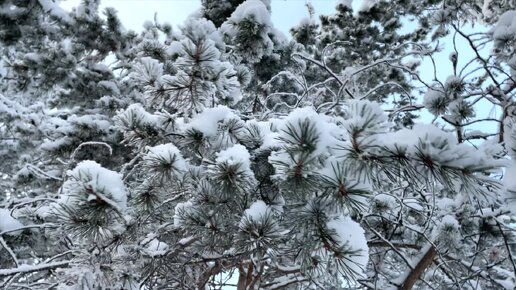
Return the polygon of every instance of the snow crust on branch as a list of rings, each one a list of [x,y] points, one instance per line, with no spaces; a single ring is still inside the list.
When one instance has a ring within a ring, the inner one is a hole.
[[[249,208],[244,211],[244,217],[242,217],[242,219],[246,218],[249,220],[257,222],[260,221],[261,218],[265,216],[270,209],[269,208],[262,200],[258,200],[253,203]],[[242,227],[243,220],[241,220],[240,224]]]
[[[250,155],[248,151],[244,146],[239,144],[236,144],[231,147],[225,150],[216,153],[217,157],[215,160],[218,163],[226,163],[229,165],[236,163],[240,163],[244,168],[244,169],[248,174],[252,174],[250,167],[251,164],[250,159]]]
[[[232,109],[222,105],[213,108],[209,108],[198,114],[192,118],[191,122],[186,125],[186,128],[192,128],[203,133],[205,136],[210,137],[214,136],[218,133],[219,122],[232,117],[237,116],[230,110]]]
[[[102,199],[106,202],[110,203],[119,209],[124,210],[127,204],[127,192],[124,184],[121,175],[116,172],[106,169],[96,162],[89,160],[81,162],[72,170],[67,173],[70,178],[64,183],[63,188],[68,189],[71,194],[70,198],[74,199],[73,194],[76,194],[77,189],[84,190],[88,195],[87,199],[98,198]],[[62,201],[66,204],[66,198]]]
[[[24,225],[15,218],[11,216],[11,214],[10,210],[6,209],[0,208],[0,233],[2,232],[6,232],[8,231],[7,235],[10,235],[15,236],[20,234],[20,231],[12,231],[22,227]]]
[[[337,141],[334,135],[339,133],[340,129],[331,120],[329,117],[319,114],[311,107],[304,107],[302,108],[298,108],[292,111],[286,118],[282,120],[282,125],[278,126],[279,136],[286,142],[293,144],[297,144],[299,140],[289,133],[294,132],[300,136],[302,131],[305,130],[302,123],[309,122],[314,130],[313,135],[318,137],[312,154],[315,155],[320,154],[328,150],[331,146],[336,145]],[[304,147],[304,144],[300,145]]]
[[[174,174],[180,174],[187,170],[187,165],[181,154],[180,150],[172,143],[163,144],[152,147],[148,147],[148,152],[144,159],[145,161],[150,162],[157,162],[169,165],[173,168]]]
[[[259,24],[265,26],[272,27],[273,25],[271,20],[270,13],[267,8],[266,4],[260,0],[247,0],[239,5],[236,9],[231,16],[230,20],[236,23],[240,22],[246,19],[251,18]]]
[[[187,201],[185,202],[181,202],[177,204],[174,210],[174,215],[173,219],[175,227],[179,227],[183,226],[185,221],[184,220],[181,216],[182,215],[194,210],[194,206],[192,202],[191,201]]]
[[[328,221],[327,226],[330,229],[335,231],[337,240],[340,247],[349,247],[350,250],[357,251],[348,258],[344,259],[346,266],[350,268],[353,272],[357,274],[358,278],[364,278],[368,276],[365,272],[369,257],[369,247],[368,247],[364,229],[358,223],[354,221],[348,216],[341,215]]]
[[[53,16],[62,20],[66,22],[71,22],[71,19],[67,11],[60,7],[59,4],[51,0],[37,0],[40,4],[44,11],[49,13]]]
[[[496,40],[500,40],[504,41],[508,39],[512,39],[516,38],[516,10],[512,10],[506,12],[501,15],[497,23],[492,30],[493,38]]]

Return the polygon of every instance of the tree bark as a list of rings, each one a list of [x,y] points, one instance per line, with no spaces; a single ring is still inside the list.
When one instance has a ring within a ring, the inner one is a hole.
[[[208,283],[211,277],[217,274],[222,270],[222,266],[218,263],[217,262],[214,266],[210,267],[204,272],[202,273],[201,277],[199,277],[197,285],[197,289],[205,289],[206,284]]]
[[[437,253],[436,248],[432,244],[411,272],[407,276],[399,288],[399,290],[411,290],[416,282],[428,267],[432,264],[433,260]]]
[[[244,269],[246,265],[239,265],[238,270],[239,268],[239,279],[237,285],[237,290],[246,290],[253,280],[253,276],[254,266],[252,262],[247,263],[247,270],[244,270]]]

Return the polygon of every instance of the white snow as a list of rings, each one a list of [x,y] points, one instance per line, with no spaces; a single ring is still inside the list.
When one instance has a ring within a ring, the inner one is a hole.
[[[271,21],[270,14],[265,3],[259,0],[247,0],[239,5],[235,10],[231,16],[230,20],[236,23],[240,22],[243,20],[250,18],[262,25],[266,26],[271,27],[273,26]]]
[[[516,164],[512,164],[514,165],[508,167],[505,172],[505,174],[503,180],[505,186],[507,190],[511,191],[515,193],[516,193]]]
[[[31,53],[27,53],[24,55],[24,59],[31,61],[31,62],[40,63],[41,59],[41,57],[40,55],[36,53],[30,52]]]
[[[445,112],[445,109],[441,109],[441,106],[437,107],[434,105],[439,104],[445,104],[449,101],[448,100],[445,94],[441,90],[430,88],[425,94],[423,99],[423,103],[426,108],[432,113],[435,115],[437,115],[441,114]]]
[[[505,147],[507,148],[509,155],[514,160],[516,157],[516,119],[507,119],[504,125],[504,133],[503,138],[505,143]]]
[[[388,146],[396,145],[404,147],[411,147],[417,145],[420,140],[441,140],[446,142],[449,144],[455,144],[456,140],[453,134],[445,132],[433,125],[429,124],[415,124],[412,129],[404,129],[394,132],[383,135],[381,139],[385,141],[385,145]]]
[[[107,74],[111,74],[112,72],[110,68],[106,64],[100,63],[96,63],[91,65],[91,69],[95,71]]]
[[[153,161],[157,159],[161,161],[171,163],[173,162],[173,166],[175,170],[179,174],[187,170],[187,165],[181,154],[180,150],[174,145],[171,143],[163,144],[152,147],[148,147],[148,153],[143,159],[149,161]]]
[[[55,268],[62,266],[64,267],[68,265],[71,261],[59,261],[57,262],[43,263],[35,265],[21,264],[18,267],[14,268],[4,269],[0,269],[0,276],[7,276],[19,273],[25,273],[37,271],[46,269]]]
[[[167,54],[171,56],[178,55],[183,51],[183,46],[181,42],[179,41],[174,41],[169,45],[168,45],[166,50]]]
[[[493,1],[494,0],[485,0],[483,1],[482,10],[482,14],[484,17],[485,18],[491,18],[493,15],[494,14],[490,6]]]
[[[111,81],[100,81],[99,83],[98,81],[98,86],[103,88],[111,92],[115,95],[119,95],[120,93],[120,91],[118,87],[115,82]]]
[[[10,210],[6,209],[0,208],[0,233],[2,232],[11,231],[6,235],[19,235],[21,231],[12,231],[22,227],[23,227],[23,224],[13,217],[12,218]]]
[[[191,123],[187,124],[187,128],[192,128],[201,132],[208,137],[212,137],[216,135],[218,131],[219,122],[232,117],[237,116],[229,108],[225,106],[219,105],[219,106],[212,108],[205,109],[204,111],[197,115],[193,117]]]
[[[360,279],[367,277],[364,271],[368,262],[369,256],[369,248],[368,248],[364,230],[358,223],[354,221],[348,216],[341,215],[331,220],[327,223],[327,227],[335,231],[336,233],[336,239],[340,242],[340,246],[347,246],[354,251],[358,251],[357,255],[348,258],[352,261],[344,260],[345,264],[356,272]]]
[[[154,125],[156,124],[158,120],[157,116],[154,115],[146,111],[141,104],[137,103],[136,104],[132,104],[122,113],[128,116],[125,117],[128,119],[137,118],[139,119],[144,123],[150,126]]]
[[[387,117],[385,113],[378,103],[365,100],[348,100],[347,105],[342,107],[345,113],[345,121],[342,126],[350,133],[353,131],[353,128],[363,128],[368,135],[384,132],[384,129],[387,123]]]
[[[72,51],[73,45],[72,47],[73,43],[71,38],[65,38],[60,42],[61,46],[64,50],[65,52],[70,54],[74,52]]]
[[[67,11],[60,7],[59,4],[51,0],[38,0],[38,1],[45,12],[49,13],[53,16],[62,20],[66,22],[70,22],[70,17]]]
[[[127,192],[124,184],[122,180],[122,176],[116,172],[104,168],[99,164],[94,161],[87,160],[81,162],[72,170],[68,172],[68,176],[73,177],[66,181],[63,187],[76,192],[78,186],[81,186],[91,192],[97,197],[102,199],[107,202],[118,207],[118,209],[123,210],[126,208],[127,198]]]
[[[367,12],[376,5],[376,0],[363,0],[361,5],[358,9],[358,12]]]
[[[243,229],[248,221],[257,222],[259,223],[262,219],[265,216],[270,212],[270,208],[263,201],[259,200],[257,200],[247,209],[245,210],[243,215],[240,221],[239,227]]]
[[[249,208],[244,211],[244,215],[251,219],[255,221],[259,221],[263,216],[265,216],[269,208],[262,200],[258,200],[253,203]]]
[[[458,229],[460,226],[457,220],[454,216],[450,215],[447,215],[443,217],[441,221],[442,225],[442,226],[446,226],[451,227]]]
[[[52,212],[52,206],[48,205],[44,205],[40,206],[34,211],[35,215],[42,219],[44,219],[50,216]]]
[[[225,44],[221,36],[218,32],[214,24],[210,21],[204,18],[198,18],[190,16],[185,21],[184,25],[180,26],[182,33],[191,40],[199,44],[199,41],[208,39],[212,41],[216,46],[221,48],[225,48]]]
[[[91,114],[79,116],[72,114],[65,120],[59,117],[51,117],[42,124],[41,129],[47,134],[53,137],[53,138],[46,139],[40,147],[41,149],[51,151],[58,149],[64,145],[69,145],[72,141],[70,135],[75,135],[78,127],[84,127],[94,129],[106,134],[109,134],[112,126],[110,121],[108,121],[106,117],[99,114]]]
[[[192,241],[196,240],[196,237],[192,236],[184,238],[183,238],[178,241],[178,245],[179,244],[183,246],[190,244]]]
[[[452,75],[450,76],[448,76],[445,82],[445,88],[449,89],[453,89],[463,84],[463,81],[461,77]]]
[[[284,132],[288,132],[288,125],[297,132],[301,132],[300,122],[308,121],[314,125],[315,131],[318,137],[317,143],[315,145],[314,155],[320,154],[327,151],[328,148],[336,144],[336,140],[332,133],[341,131],[336,124],[332,123],[328,117],[323,115],[319,115],[312,107],[306,107],[302,108],[298,108],[292,111],[284,120],[283,124],[279,127],[280,135],[282,138],[292,142],[295,144],[295,139]]]
[[[451,214],[442,217],[441,222],[438,227],[434,228],[433,234],[433,240],[442,247],[456,248],[461,246],[460,224],[455,217]]]
[[[265,55],[269,55],[273,52],[274,43],[271,37],[281,41],[281,36],[277,34],[277,30],[275,30],[271,20],[271,15],[266,2],[258,0],[247,0],[239,5],[232,14],[230,18],[221,26],[220,31],[225,35],[232,37],[237,37],[242,34],[251,33],[256,35],[252,49],[249,49],[242,51],[250,61],[258,61]],[[252,32],[248,29],[244,28],[238,25],[245,22],[250,22],[254,23]]]
[[[405,198],[403,201],[404,205],[405,205],[409,208],[416,211],[423,211],[424,209],[421,204],[421,202],[414,198]]]
[[[398,204],[396,200],[391,194],[381,193],[374,197],[374,201],[384,206],[386,206],[390,209],[392,209],[396,208]]]
[[[391,133],[385,134],[381,137],[386,147],[395,150],[394,145],[398,146],[398,148],[406,149],[407,155],[416,159],[420,158],[416,154],[417,145],[421,153],[431,158],[433,162],[439,165],[451,166],[455,168],[475,169],[478,166],[492,166],[495,168],[500,167],[505,165],[505,161],[500,159],[493,159],[488,154],[490,151],[484,149],[480,150],[465,144],[458,144],[455,136],[451,133],[446,132],[430,124],[417,124],[411,129],[405,129]]]
[[[499,18],[498,22],[492,30],[494,40],[501,40],[512,39],[516,38],[516,10],[512,10],[504,13]]]
[[[504,287],[504,290],[512,290],[516,289],[516,284],[513,278],[511,277],[507,277],[507,278],[503,280],[499,279],[495,279],[496,283]]]
[[[186,38],[180,41],[182,46],[181,57],[177,59],[177,66],[184,68],[192,66],[192,62],[197,62],[201,69],[208,71],[213,71],[217,69],[222,64],[219,60],[221,52],[217,48],[214,41],[210,39],[202,39],[202,48],[198,57],[200,61],[192,59],[191,52],[198,50],[199,40],[196,42],[188,38]],[[193,37],[198,37],[194,35]]]
[[[502,181],[505,187],[508,192],[509,202],[509,206],[507,206],[508,210],[509,208],[513,214],[516,214],[516,161],[515,163],[514,160],[512,165],[506,168],[504,176]]]
[[[246,127],[256,126],[259,130],[261,137],[263,143],[261,145],[259,149],[262,150],[278,147],[278,143],[277,138],[280,135],[272,130],[275,126],[275,123],[279,120],[275,119],[269,119],[268,121],[264,121],[250,120],[246,121]]]
[[[410,58],[402,62],[405,67],[411,68],[409,69],[414,69],[421,64],[421,60],[416,58]]]
[[[108,132],[111,127],[111,122],[107,120],[106,121],[106,117],[98,114],[93,115],[89,114],[90,115],[84,115],[80,116],[74,115],[70,116],[67,120],[71,123],[75,125],[82,125],[86,126],[90,128],[95,128],[102,131],[107,132]]]
[[[180,227],[184,225],[184,221],[182,217],[181,217],[179,213],[184,214],[188,212],[189,210],[193,209],[193,203],[189,201],[185,201],[187,202],[182,202],[177,204],[174,211],[174,216],[173,218],[175,227]]]
[[[149,57],[143,57],[140,59],[140,63],[134,66],[133,71],[130,75],[131,79],[138,84],[145,85],[152,85],[157,82],[160,82],[161,78],[163,74],[163,64],[159,63],[159,61]]]
[[[326,162],[325,166],[318,171],[318,173],[327,178],[328,178],[339,185],[342,181],[345,186],[352,186],[352,191],[362,191],[371,192],[372,188],[370,184],[365,180],[358,180],[352,176],[348,175],[342,180],[341,172],[345,172],[342,166],[342,161],[335,157],[336,156],[331,156]],[[348,194],[347,198],[361,204],[366,204],[369,197],[367,195],[353,194]]]
[[[151,241],[146,244],[146,252],[151,256],[160,256],[165,254],[169,248],[169,246],[167,243],[160,241],[157,239],[152,239]]]
[[[217,153],[217,157],[215,161],[218,163],[224,163],[224,162],[229,164],[240,163],[248,170],[250,170],[250,154],[244,146],[239,144],[236,144],[231,147]]]

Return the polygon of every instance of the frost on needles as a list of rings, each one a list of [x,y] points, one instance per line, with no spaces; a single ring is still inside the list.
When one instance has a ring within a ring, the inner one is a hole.
[[[270,16],[276,12],[270,0],[202,0],[200,9],[178,27],[159,21],[165,14],[145,23],[141,32],[126,30],[112,7],[99,12],[99,0],[84,0],[70,12],[49,0],[6,1],[0,8],[0,176],[0,289],[358,289],[515,289],[516,271],[514,221],[516,202],[516,95],[516,7],[512,1],[467,0],[418,0],[336,1],[335,11],[316,19],[313,6],[307,2],[308,16],[290,30],[290,38],[275,28]],[[431,79],[422,65],[430,64]],[[441,50],[450,57],[439,57]]]

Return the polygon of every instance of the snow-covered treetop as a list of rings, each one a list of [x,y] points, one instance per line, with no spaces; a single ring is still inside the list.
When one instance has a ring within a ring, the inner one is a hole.
[[[8,1],[0,7],[0,146],[1,157],[0,238],[0,289],[218,289],[232,286],[238,289],[513,289],[515,284],[514,229],[516,186],[515,64],[516,6],[510,1],[401,0],[337,1],[335,13],[314,19],[312,5],[307,5],[309,16],[291,29],[292,39],[288,39],[273,26],[271,0],[201,0],[202,7],[177,28],[157,20],[146,22],[141,34],[126,30],[111,7],[99,14],[99,0],[86,0],[68,13],[51,0]],[[433,78],[428,83],[419,65],[431,62]],[[489,29],[469,34],[465,25],[481,23]],[[440,62],[434,61],[442,48],[450,57]],[[489,114],[480,109],[487,104],[493,108]],[[458,45],[461,38],[468,47]]]

